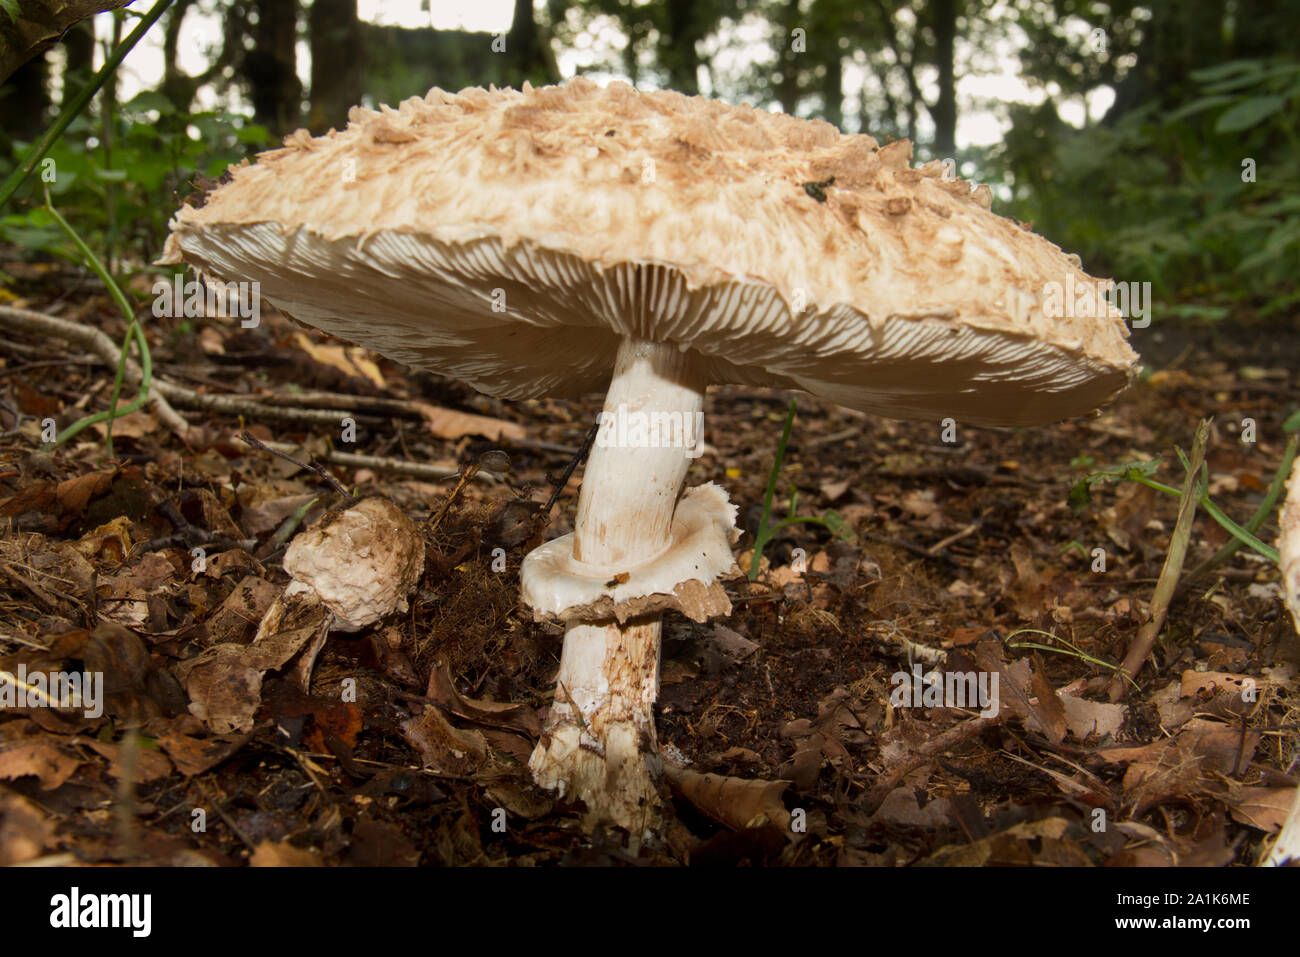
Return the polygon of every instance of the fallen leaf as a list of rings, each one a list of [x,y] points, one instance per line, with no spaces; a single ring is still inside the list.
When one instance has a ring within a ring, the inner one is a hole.
[[[368,380],[380,389],[387,389],[387,382],[377,365],[365,350],[358,347],[328,344],[315,342],[303,332],[298,332],[294,339],[294,344],[314,360],[342,372],[348,376],[359,376]]]
[[[186,777],[191,777],[207,771],[232,755],[251,739],[252,733],[220,738],[199,738],[174,729],[158,736],[156,740],[172,761],[178,771]],[[184,720],[193,721],[193,717]]]
[[[297,848],[285,841],[263,840],[257,844],[249,859],[250,865],[256,867],[316,867],[322,864],[320,857],[315,851]]]
[[[1099,738],[1117,735],[1127,715],[1127,706],[1105,702],[1097,702],[1073,695],[1063,693],[1057,696],[1063,707],[1068,730],[1076,738],[1082,740],[1094,735]]]
[[[1291,787],[1270,788],[1266,787],[1243,787],[1230,794],[1228,800],[1229,812],[1235,821],[1266,832],[1279,831],[1286,820],[1297,788]]]
[[[511,421],[465,413],[421,402],[415,403],[423,416],[427,427],[434,436],[446,439],[457,439],[467,435],[480,435],[494,442],[504,439],[524,439],[527,432],[522,425]]]
[[[486,742],[481,734],[472,730],[461,730],[452,726],[437,707],[426,707],[421,715],[410,718],[400,724],[403,736],[419,753],[424,766],[440,773],[459,776],[471,774],[487,760]]]
[[[43,790],[51,790],[60,786],[72,775],[83,762],[79,759],[64,753],[38,729],[35,734],[24,732],[31,726],[24,722],[13,722],[3,726],[3,734],[0,738],[0,779],[12,780],[27,776],[36,776]]]
[[[456,691],[447,662],[440,660],[431,668],[426,696],[460,717],[493,727],[513,729],[520,731],[534,739],[540,734],[540,722],[535,711],[525,705],[464,698]]]
[[[768,781],[744,779],[713,774],[704,774],[688,769],[665,764],[664,773],[672,787],[695,807],[707,816],[733,830],[760,827],[767,824],[775,824],[783,830],[788,829],[790,816],[780,798],[791,782],[783,780]]]
[[[55,829],[52,821],[39,806],[21,795],[6,790],[0,792],[0,866],[6,867],[24,863],[40,856],[46,848],[53,843]]]
[[[261,672],[247,663],[244,646],[233,644],[218,644],[178,667],[184,669],[183,681],[190,699],[189,710],[217,735],[250,730],[254,724],[254,716],[260,704],[262,680]]]

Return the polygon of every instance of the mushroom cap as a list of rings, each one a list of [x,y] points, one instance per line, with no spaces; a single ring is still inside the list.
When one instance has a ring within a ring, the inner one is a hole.
[[[429,93],[376,112],[354,107],[346,130],[315,138],[300,130],[210,193],[201,207],[183,206],[172,222],[162,263],[192,263],[207,279],[259,281],[263,298],[295,318],[409,365],[460,379],[483,392],[507,398],[566,397],[605,388],[621,337],[672,343],[701,357],[710,382],[800,388],[850,407],[900,418],[955,417],[972,424],[1033,425],[1087,412],[1105,404],[1130,381],[1136,361],[1122,317],[1073,257],[1019,223],[990,212],[991,191],[945,175],[939,160],[913,170],[907,140],[881,147],[868,135],[843,135],[828,124],[666,91],[641,93],[620,82],[606,87],[580,77],[555,87]]]
[[[1292,616],[1296,629],[1300,633],[1300,456],[1295,462],[1288,480],[1286,498],[1279,512],[1279,534],[1276,542],[1286,604]]]
[[[406,597],[418,582],[424,568],[424,544],[419,528],[393,502],[374,496],[341,511],[327,513],[316,524],[295,536],[285,553],[282,566],[294,579],[284,593],[287,597],[300,592],[312,592],[334,613],[336,630],[357,631],[379,621],[395,611],[407,609]]]

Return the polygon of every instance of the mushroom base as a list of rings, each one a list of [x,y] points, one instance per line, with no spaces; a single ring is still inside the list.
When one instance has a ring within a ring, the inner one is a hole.
[[[659,767],[652,709],[658,690],[660,615],[656,614],[610,615],[580,597],[577,605],[546,587],[546,556],[558,549],[563,566],[552,584],[561,585],[583,578],[600,585],[587,599],[601,598],[631,580],[639,568],[668,566],[699,583],[700,567],[708,563],[704,541],[699,556],[684,555],[681,569],[672,562],[674,519],[692,452],[686,443],[685,427],[699,423],[706,385],[698,360],[673,345],[630,339],[621,342],[597,435],[585,470],[572,539],[529,558],[527,592],[564,617],[567,626],[554,700],[544,731],[529,763],[537,784],[587,804],[589,826],[601,821],[624,827],[637,845],[660,816]],[[702,526],[713,529],[712,511],[728,530],[734,513],[719,488],[714,509],[704,508]],[[722,531],[713,550],[715,562],[730,564],[728,536]],[[654,592],[672,595],[681,580],[652,581]],[[715,501],[706,491],[700,501]]]
[[[665,801],[659,790],[660,766],[652,711],[658,688],[660,623],[658,616],[647,616],[620,624],[571,623],[566,632],[554,700],[541,739],[528,764],[537,784],[567,798],[580,800],[587,806],[589,821],[608,821],[627,829],[636,843],[652,824]]]

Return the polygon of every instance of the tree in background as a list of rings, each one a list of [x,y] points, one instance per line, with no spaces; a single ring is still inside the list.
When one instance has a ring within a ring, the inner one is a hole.
[[[341,129],[346,125],[348,109],[361,102],[363,68],[365,53],[362,26],[358,16],[356,0],[313,0],[307,16],[312,60],[310,84],[310,109],[308,127],[318,135],[332,127]]]

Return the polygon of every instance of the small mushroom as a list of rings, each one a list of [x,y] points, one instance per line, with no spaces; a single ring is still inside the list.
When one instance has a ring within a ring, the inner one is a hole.
[[[1033,425],[1086,413],[1110,401],[1131,379],[1136,361],[1122,317],[1097,294],[1098,285],[1052,243],[989,211],[990,193],[909,168],[911,144],[841,134],[831,125],[665,91],[648,93],[578,78],[556,87],[430,93],[377,112],[354,108],[347,129],[314,139],[301,131],[173,219],[163,262],[188,262],[212,279],[260,281],[262,296],[298,319],[418,368],[461,379],[482,392],[506,398],[567,397],[607,387],[602,428],[586,468],[573,534],[542,545],[523,561],[521,591],[536,615],[565,621],[566,633],[553,705],[530,766],[538,783],[584,801],[593,817],[626,827],[639,841],[661,800],[652,707],[658,691],[660,615],[670,608],[699,619],[731,610],[719,580],[732,569],[735,509],[716,485],[683,490],[709,384],[732,383],[805,390],[846,406],[886,416],[990,425]],[[1086,293],[1054,306],[1046,284]]]
[[[406,598],[419,580],[424,566],[424,544],[418,527],[392,501],[372,496],[342,510],[326,513],[317,523],[294,537],[284,555],[283,566],[293,579],[285,592],[286,599],[300,593],[313,595],[334,614],[331,630],[355,632],[374,624],[396,611],[406,611]]]
[[[1279,531],[1277,543],[1285,600],[1296,628],[1300,633],[1300,458],[1297,457],[1287,484],[1287,496],[1279,514]],[[1282,866],[1289,861],[1293,864],[1300,863],[1300,788],[1298,788],[1283,827],[1265,861],[1265,865]]]
[[[262,616],[252,646],[283,642],[276,636],[289,635],[292,655],[304,644],[303,632],[310,632],[310,641],[296,668],[295,679],[304,692],[309,688],[311,669],[330,632],[356,632],[377,623],[397,611],[407,610],[407,597],[418,583],[424,568],[424,543],[420,528],[393,503],[382,497],[368,497],[345,509],[328,512],[313,525],[295,536],[284,554],[283,567],[293,579]]]

